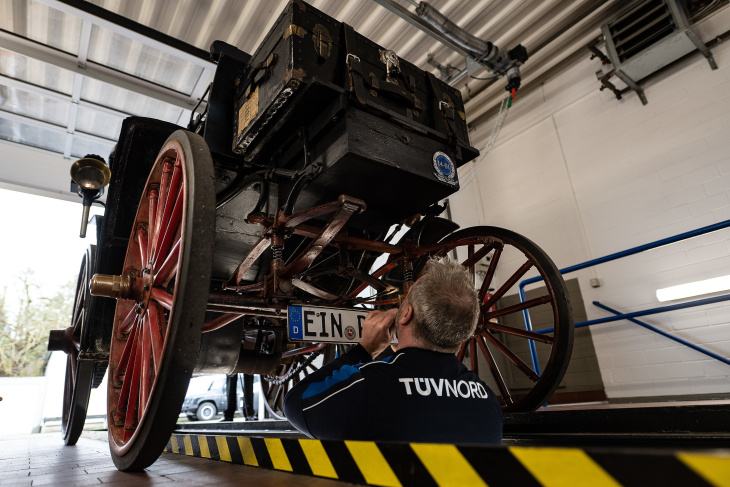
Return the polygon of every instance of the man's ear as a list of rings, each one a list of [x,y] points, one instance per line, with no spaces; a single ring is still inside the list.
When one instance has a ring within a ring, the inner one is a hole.
[[[398,324],[400,326],[408,325],[411,321],[413,317],[413,307],[408,303],[403,304],[403,310],[400,314]]]

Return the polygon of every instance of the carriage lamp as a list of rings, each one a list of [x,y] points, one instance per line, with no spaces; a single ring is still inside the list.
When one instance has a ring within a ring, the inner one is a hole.
[[[92,203],[103,195],[104,187],[109,184],[111,176],[111,172],[103,158],[97,155],[90,154],[75,162],[71,167],[70,174],[73,182],[77,184],[79,188],[78,194],[83,198],[83,206],[80,238],[85,238]]]

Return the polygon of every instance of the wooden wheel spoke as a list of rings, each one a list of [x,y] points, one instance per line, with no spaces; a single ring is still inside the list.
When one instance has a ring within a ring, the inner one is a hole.
[[[139,398],[139,415],[140,417],[147,403],[150,386],[150,362],[152,358],[152,340],[150,330],[150,323],[146,316],[141,319],[142,332],[140,348],[141,347],[140,389]]]
[[[486,360],[491,373],[506,404],[513,404],[514,401],[490,350],[488,348],[484,337],[480,335],[477,342]]]
[[[135,322],[135,318],[138,316],[136,307],[133,307],[129,312],[120,325],[119,324],[118,331],[122,334],[127,334],[130,328],[133,324]]]
[[[483,308],[489,309],[493,305],[518,281],[532,268],[533,264],[529,259],[497,290],[493,296],[484,303]]]
[[[165,220],[160,229],[162,238],[157,241],[157,245],[154,250],[154,255],[152,259],[153,263],[153,269],[157,268],[160,254],[166,256],[173,239],[177,232],[182,219],[184,192],[181,188],[178,193],[170,215]]]
[[[156,217],[158,204],[159,191],[158,191],[157,187],[153,187],[149,192],[148,218],[148,226],[149,232],[154,232],[155,230]]]
[[[154,276],[154,285],[158,285],[165,286],[177,272],[179,260],[179,251],[182,239],[178,238],[166,257],[159,269]]]
[[[497,246],[497,242],[490,242],[490,243],[483,245],[482,248],[475,252],[473,244],[468,245],[468,256],[467,260],[462,263],[463,266],[473,270],[475,264],[478,262]]]
[[[157,214],[160,220],[156,221],[157,227],[157,233],[155,237],[152,256],[153,261],[156,260],[161,246],[161,241],[170,225],[170,219],[179,196],[184,192],[181,186],[182,168],[176,160],[164,199],[160,198],[158,206],[162,205],[162,212]]]
[[[529,309],[543,304],[550,303],[553,299],[548,295],[543,296],[510,306],[499,309],[491,312],[483,311],[485,319],[490,319]],[[484,307],[482,308],[488,310],[488,308]]]
[[[136,237],[138,244],[138,251],[139,253],[141,266],[146,267],[148,264],[148,237],[146,229],[142,226],[140,226],[136,233]]]
[[[160,316],[162,313],[154,302],[150,302],[148,310],[148,320],[153,362],[153,371],[156,376],[158,368],[160,368],[161,364],[164,341],[164,336],[161,329],[160,320],[164,321],[164,315]]]
[[[371,274],[372,278],[378,279],[384,275],[390,270],[394,268],[398,265],[398,261],[393,260],[395,261],[387,262],[377,270]],[[355,297],[370,286],[369,282],[364,282],[349,294],[350,297]]]
[[[72,317],[76,318],[73,323],[74,327],[76,327],[78,322],[78,317],[82,314],[81,312],[83,308],[85,295],[85,286],[81,285],[77,291],[77,294],[75,300],[75,304],[73,313]]]
[[[126,373],[126,372],[131,356],[134,361],[133,354],[138,327],[135,325],[132,329],[126,342],[120,359],[114,374],[114,383],[121,382]],[[139,316],[132,309],[135,318]],[[137,320],[136,319],[132,321],[136,324]]]
[[[122,363],[115,374],[122,383],[117,406],[117,416],[120,421],[124,422],[129,404],[129,397],[133,388],[133,373],[137,358],[137,327],[135,327],[127,342],[124,352],[128,353],[127,360],[122,374],[120,371]],[[131,370],[129,370],[131,365]]]
[[[162,220],[166,199],[167,200],[170,187],[170,177],[173,171],[174,165],[173,160],[167,159],[163,164],[161,179],[159,187],[159,195],[156,204],[156,213],[154,219],[154,225],[151,226],[152,232],[152,249],[156,248],[158,239],[160,238],[160,227]]]
[[[482,333],[481,336],[491,343],[511,362],[524,374],[534,382],[536,382],[541,378],[532,369],[506,346],[504,344],[489,333]]]
[[[172,309],[173,303],[173,296],[171,295],[161,288],[153,287],[151,291],[151,298],[159,303],[163,307],[169,311],[173,310]]]
[[[486,295],[489,289],[497,267],[500,258],[504,247],[497,247],[495,249],[486,274],[479,293],[479,303],[484,303]]]
[[[139,413],[138,413],[140,385],[140,372],[142,359],[141,340],[141,331],[137,333],[135,351],[135,356],[132,373],[126,373],[124,381],[130,383],[126,404],[126,411],[124,423],[124,436],[126,440],[132,435],[138,423]]]
[[[461,346],[457,354],[457,358],[460,362],[463,361],[465,355],[467,344],[467,342],[464,342]]]
[[[476,340],[473,336],[472,338],[468,340],[469,346],[471,371],[478,375],[478,357],[476,351]]]
[[[495,323],[485,321],[483,328],[487,330],[492,330],[502,332],[508,334],[541,342],[541,343],[552,344],[554,341],[554,337],[548,335],[525,330]]]
[[[72,353],[68,355],[68,359],[70,360],[72,377],[72,382],[75,383],[77,372],[78,363],[77,362],[77,355]]]
[[[467,246],[467,253],[468,257],[466,261],[462,265],[468,270],[471,275],[473,281],[475,276],[475,272],[474,263],[477,261],[473,258],[474,254],[474,246],[475,245],[471,244]]]
[[[75,339],[76,338],[80,337],[81,329],[84,319],[85,315],[85,311],[83,309],[76,315],[74,315],[74,319],[72,324],[74,331],[73,335]]]

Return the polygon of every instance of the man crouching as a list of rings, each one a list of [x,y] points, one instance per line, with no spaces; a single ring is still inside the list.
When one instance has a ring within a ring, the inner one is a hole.
[[[494,394],[478,376],[466,368],[455,356],[461,344],[474,333],[479,315],[478,295],[469,272],[456,262],[432,259],[427,264],[422,275],[412,287],[399,309],[372,311],[364,321],[361,342],[351,350],[299,382],[285,397],[284,410],[288,420],[300,431],[313,438],[362,440],[452,443],[481,443],[500,444],[502,435],[502,411]],[[397,332],[398,344],[393,346],[395,353],[382,360],[373,360],[391,344]]]

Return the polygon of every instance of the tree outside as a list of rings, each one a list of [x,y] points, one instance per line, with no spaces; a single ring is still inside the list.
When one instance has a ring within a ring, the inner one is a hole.
[[[70,324],[76,283],[74,279],[64,285],[51,297],[41,295],[32,270],[27,269],[19,275],[18,303],[7,303],[5,288],[0,296],[0,377],[18,377],[39,376],[43,374],[43,370],[48,357],[47,345],[50,330],[67,328]]]

